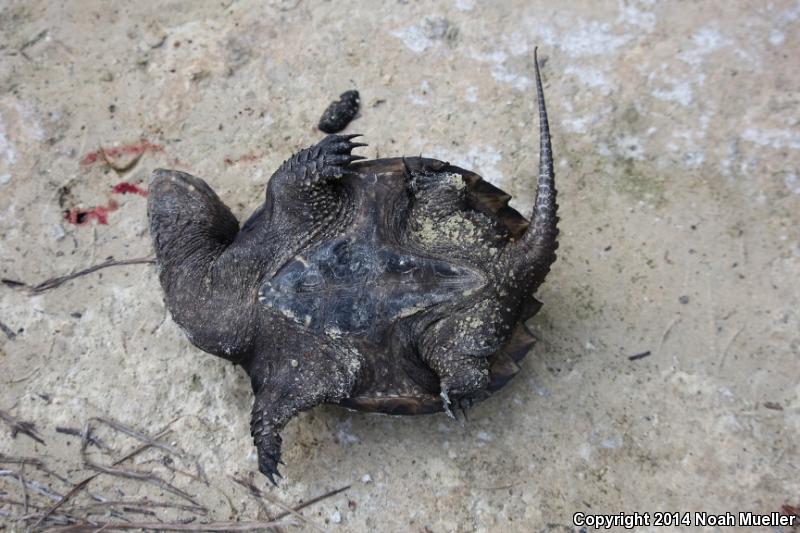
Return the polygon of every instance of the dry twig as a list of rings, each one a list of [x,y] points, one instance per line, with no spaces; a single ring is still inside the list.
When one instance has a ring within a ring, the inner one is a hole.
[[[196,506],[200,504],[187,493],[155,475],[149,472],[145,472],[115,468],[97,464],[87,460],[85,463],[88,468],[107,474],[151,483],[186,500]]]
[[[273,518],[261,496],[261,492],[254,484],[251,478],[247,480],[243,478],[237,478],[232,476],[233,481],[245,487],[256,502],[266,518],[271,521]],[[273,530],[280,533],[282,529],[275,527]]]
[[[648,350],[643,352],[635,354],[635,355],[628,356],[629,361],[635,361],[641,359],[642,359],[651,355],[651,351]]]
[[[76,428],[62,427],[56,427],[55,429],[57,433],[60,433],[79,437],[83,438],[83,431]],[[105,451],[110,452],[111,448],[98,438],[88,435],[86,438],[87,442],[92,445]]]
[[[0,453],[0,463],[7,464],[18,464],[40,466],[44,466],[41,460],[37,458],[31,457],[20,457],[8,456]]]
[[[731,347],[740,334],[744,331],[745,327],[740,327],[736,332],[731,338],[726,345],[723,351],[719,360],[718,367],[718,372],[721,372],[724,365],[728,356],[729,351]]]
[[[270,495],[263,492],[256,487],[251,480],[246,480],[242,478],[238,478],[232,477],[233,481],[248,489],[253,496],[265,499],[271,503],[281,508],[284,512],[292,515],[299,519],[302,523],[310,526],[318,531],[325,531],[314,523],[308,520],[296,511]]]
[[[55,472],[49,469],[42,460],[34,457],[21,457],[7,456],[1,453],[0,454],[0,464],[11,464],[30,465],[39,470],[65,483],[70,483],[67,479]]]
[[[105,531],[139,529],[152,529],[162,531],[249,531],[277,527],[285,525],[298,525],[298,522],[282,520],[304,508],[336,495],[350,488],[350,484],[341,488],[330,491],[301,504],[288,511],[282,512],[272,520],[264,522],[218,522],[190,524],[184,523],[142,522],[101,522],[83,523],[62,527],[47,529],[51,533],[93,533],[101,530]]]
[[[48,279],[35,285],[31,285],[20,281],[8,279],[2,279],[3,283],[11,287],[22,287],[27,288],[30,293],[35,294],[41,293],[56,288],[73,279],[84,276],[102,269],[114,266],[118,266],[138,264],[148,264],[156,262],[153,257],[143,257],[116,261],[112,257],[101,263],[73,273]]]
[[[36,481],[26,479],[18,473],[11,470],[4,469],[0,471],[0,477],[10,477],[18,480],[28,489],[52,500],[59,500],[62,496],[58,493],[51,490]]]
[[[13,379],[6,381],[3,382],[4,385],[7,385],[19,383],[28,379],[34,375],[38,372],[40,368],[38,366],[26,375],[22,377]],[[52,347],[52,342],[51,345]]]
[[[128,530],[137,529],[149,529],[161,531],[208,531],[212,532],[227,531],[250,531],[284,525],[298,525],[291,521],[274,520],[266,522],[237,522],[233,521],[192,524],[155,522],[135,522],[123,523],[101,522],[76,524],[64,527],[47,529],[51,533],[94,533],[100,531]]]
[[[186,505],[168,502],[153,501],[146,499],[140,500],[112,500],[101,502],[97,502],[83,506],[78,506],[70,507],[70,511],[87,511],[98,510],[110,507],[143,508],[173,509],[190,512],[202,515],[209,513],[207,508],[197,505]]]
[[[73,497],[91,481],[100,475],[100,471],[87,477],[77,483],[39,518],[32,528],[35,529],[54,512],[66,502]],[[124,456],[113,463],[112,466],[116,466],[127,460],[132,458],[149,448],[151,445],[146,443],[139,446]],[[154,435],[154,439],[159,438],[169,432],[169,428],[172,422],[163,429]]]
[[[0,410],[0,419],[10,426],[12,438],[15,438],[18,433],[24,434],[41,444],[46,445],[46,444],[36,432],[35,426],[33,423],[19,420],[8,413],[4,411]]]
[[[9,327],[4,323],[0,320],[0,330],[7,336],[9,340],[14,340],[16,336],[16,333]]]
[[[296,512],[306,507],[310,506],[326,499],[334,496],[349,489],[352,485],[347,485],[338,489],[332,490],[296,506],[292,510]],[[276,520],[282,519],[290,514],[288,512],[284,511],[276,516],[275,519]]]
[[[102,417],[94,417],[88,420],[90,422],[94,420],[105,424],[119,431],[137,439],[153,447],[161,449],[176,456],[180,456],[180,453],[176,449],[158,441],[154,438],[148,436],[118,422],[108,418]]]

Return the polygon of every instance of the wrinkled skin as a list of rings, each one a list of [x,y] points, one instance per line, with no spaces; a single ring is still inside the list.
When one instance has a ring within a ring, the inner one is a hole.
[[[291,157],[270,177],[265,201],[242,227],[205,181],[182,172],[157,169],[151,177],[148,211],[161,282],[171,316],[198,348],[240,364],[249,374],[255,394],[251,430],[258,453],[260,470],[274,483],[281,457],[281,430],[296,413],[327,402],[358,409],[406,415],[444,410],[452,416],[453,405],[465,407],[500,387],[518,370],[516,363],[530,346],[521,324],[539,309],[533,295],[555,259],[557,218],[549,135],[537,63],[541,148],[537,197],[531,225],[506,205],[509,197],[469,172],[436,160],[419,158],[355,162],[353,135],[333,135]]]

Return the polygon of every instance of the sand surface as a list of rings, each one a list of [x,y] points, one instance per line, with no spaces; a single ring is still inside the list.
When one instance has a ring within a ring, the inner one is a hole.
[[[301,0],[84,2],[32,0],[0,4],[0,277],[32,283],[105,261],[150,255],[145,198],[124,183],[146,188],[148,173],[159,166],[184,170],[206,179],[242,220],[262,201],[266,180],[289,154],[322,138],[315,122],[331,100],[352,87],[361,91],[362,112],[346,131],[364,133],[368,157],[424,154],[468,167],[515,196],[512,205],[528,214],[534,197],[538,142],[532,69],[534,46],[539,46],[554,141],[561,222],[559,259],[539,294],[544,309],[529,324],[540,340],[509,387],[473,410],[464,429],[442,415],[404,418],[357,414],[329,405],[300,415],[285,430],[283,481],[277,490],[255,475],[257,489],[290,506],[349,484],[348,489],[301,511],[308,523],[292,530],[453,532],[458,531],[573,531],[572,514],[670,511],[769,512],[800,503],[800,66],[800,4],[796,1],[619,2],[502,0],[354,2]],[[154,268],[142,264],[110,268],[37,295],[0,285],[0,411],[34,424],[42,444],[0,422],[0,454],[39,458],[64,481],[32,465],[0,461],[0,522],[11,530],[25,530],[25,495],[32,515],[91,472],[86,461],[109,465],[139,441],[94,419],[104,416],[151,435],[169,425],[164,448],[148,449],[120,467],[159,476],[207,510],[147,509],[148,515],[109,505],[92,516],[96,521],[255,521],[281,511],[273,502],[262,505],[232,478],[247,478],[257,467],[249,433],[251,391],[242,371],[194,348],[166,314]],[[162,484],[102,474],[59,510],[45,526],[83,515],[98,499],[193,504]],[[83,429],[87,422],[106,449],[89,443],[82,459],[80,439],[62,428]]]

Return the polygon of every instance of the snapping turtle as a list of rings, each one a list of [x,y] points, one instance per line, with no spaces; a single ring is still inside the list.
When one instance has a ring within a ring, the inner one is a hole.
[[[265,201],[240,228],[237,219],[203,180],[182,172],[156,169],[151,178],[147,213],[168,309],[194,346],[243,366],[250,377],[255,395],[251,427],[261,470],[274,484],[281,453],[281,430],[296,413],[327,402],[358,410],[396,414],[424,414],[466,406],[503,386],[520,369],[517,365],[534,341],[523,325],[542,305],[532,297],[556,258],[557,208],[548,124],[538,64],[535,69],[540,127],[539,183],[531,223],[507,205],[511,197],[471,172],[438,160],[419,157],[364,160],[350,151],[364,144],[352,141],[358,135],[332,135],[287,159],[269,180]]]

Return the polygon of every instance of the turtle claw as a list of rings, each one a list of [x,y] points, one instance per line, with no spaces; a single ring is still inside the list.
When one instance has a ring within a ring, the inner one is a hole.
[[[462,427],[464,427],[463,421],[458,418],[452,408],[453,403],[450,399],[448,394],[448,390],[443,386],[440,395],[443,401],[443,409],[447,416]]]
[[[455,421],[457,421],[457,419],[451,408],[451,403],[446,389],[442,388],[440,395],[443,401],[443,410],[449,417]]]
[[[407,177],[410,177],[412,170],[409,165],[407,159],[405,155],[404,154],[401,158],[404,167],[405,173]]]
[[[273,473],[269,472],[263,472],[267,477],[272,484],[273,486],[277,487],[278,485],[276,481],[273,476],[274,475],[280,477],[281,477],[279,473],[277,471]]]
[[[362,156],[350,153],[357,147],[369,146],[365,143],[355,142],[351,142],[351,139],[360,136],[360,134],[351,134],[349,135],[331,135],[322,140],[316,147],[319,151],[316,159],[321,162],[321,166],[319,176],[326,178],[339,178],[348,173],[347,166],[352,162],[366,158]]]
[[[266,476],[273,485],[278,486],[275,477],[282,479],[282,475],[278,472],[278,465],[286,465],[281,459],[281,441],[279,435],[275,434],[272,438],[261,439],[257,440],[256,445],[258,460],[259,471]]]
[[[283,477],[279,472],[277,466],[279,464],[285,465],[277,455],[277,457],[267,453],[259,453],[259,471],[266,476],[273,485],[277,487],[276,477],[283,479]]]

